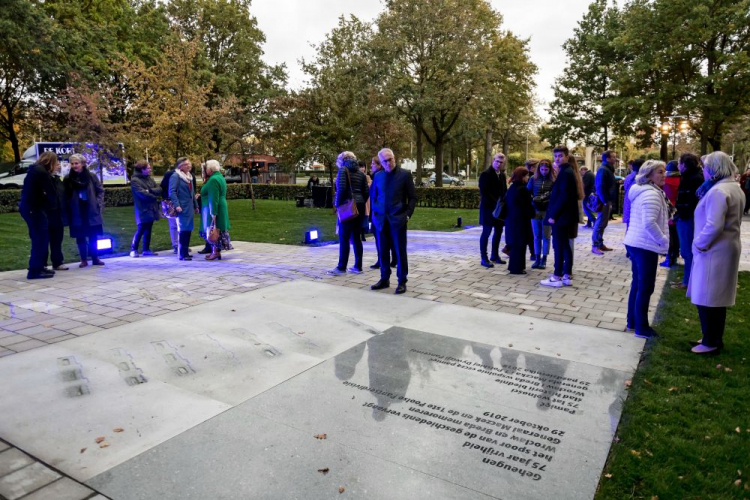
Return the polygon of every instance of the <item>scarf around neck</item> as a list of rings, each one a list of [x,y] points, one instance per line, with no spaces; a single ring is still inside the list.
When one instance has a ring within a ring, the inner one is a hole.
[[[178,169],[177,168],[176,172],[180,177],[181,179],[190,185],[192,184],[192,176],[183,172],[182,170]]]

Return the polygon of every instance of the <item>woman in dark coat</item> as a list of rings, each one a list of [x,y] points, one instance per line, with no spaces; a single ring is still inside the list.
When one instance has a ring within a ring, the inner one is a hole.
[[[358,274],[362,272],[363,245],[360,237],[362,222],[365,216],[365,205],[369,197],[369,191],[365,174],[360,171],[356,157],[351,151],[344,151],[338,156],[337,161],[338,170],[334,203],[337,210],[353,199],[356,204],[358,216],[344,222],[339,219],[339,256],[338,265],[328,274],[337,275],[346,273],[350,250],[350,242],[354,249],[355,258],[353,267],[348,270],[353,273]]]
[[[526,186],[529,178],[529,171],[524,167],[519,167],[514,170],[511,180],[511,184],[505,196],[505,209],[507,210],[505,220],[505,233],[506,243],[510,248],[508,269],[511,274],[526,274],[526,253],[527,243],[531,229],[531,220],[535,214],[531,195]]]
[[[69,159],[71,170],[63,182],[65,188],[68,217],[71,237],[75,238],[81,259],[80,268],[88,266],[87,260],[90,256],[93,265],[103,266],[104,262],[98,258],[97,241],[99,235],[103,234],[103,221],[102,214],[104,191],[98,179],[87,169],[85,157],[79,154],[73,154]]]
[[[62,179],[59,175],[60,169],[59,161],[56,168],[51,173],[51,181],[53,189],[53,194],[51,198],[51,205],[48,212],[49,224],[49,234],[50,256],[52,266],[55,271],[64,271],[70,269],[64,263],[64,257],[62,249],[62,244],[64,237],[64,227],[67,226],[67,216],[65,192]]]
[[[137,226],[137,230],[132,239],[130,257],[139,257],[138,250],[142,237],[143,241],[143,256],[154,256],[158,255],[150,250],[150,246],[153,224],[160,219],[160,209],[159,204],[162,192],[162,188],[158,186],[151,175],[152,171],[150,164],[145,160],[139,160],[134,167],[135,172],[131,180],[131,187],[135,208],[135,218]]]
[[[192,258],[189,253],[189,248],[191,235],[194,225],[194,214],[198,213],[198,204],[195,195],[195,177],[191,175],[192,165],[188,158],[183,157],[176,160],[177,167],[174,174],[170,177],[169,184],[169,196],[178,214],[177,218],[177,223],[179,235],[179,260],[191,261]]]
[[[31,166],[24,180],[19,207],[20,213],[27,225],[31,242],[31,251],[28,268],[27,279],[42,279],[51,278],[55,273],[45,267],[47,262],[49,246],[49,230],[48,213],[54,199],[50,196],[54,189],[51,180],[51,173],[55,171],[59,163],[57,156],[52,152],[45,152],[39,158],[37,163]]]

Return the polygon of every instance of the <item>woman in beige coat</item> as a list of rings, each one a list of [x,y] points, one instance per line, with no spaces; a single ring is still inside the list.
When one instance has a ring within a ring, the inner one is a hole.
[[[687,294],[698,309],[703,337],[691,351],[697,354],[717,354],[723,346],[723,338],[727,308],[735,305],[741,247],[740,230],[744,201],[744,195],[738,183],[733,180],[737,170],[730,157],[722,152],[713,152],[704,158],[704,184],[696,191],[700,199],[694,214],[695,234],[692,245],[693,259]]]

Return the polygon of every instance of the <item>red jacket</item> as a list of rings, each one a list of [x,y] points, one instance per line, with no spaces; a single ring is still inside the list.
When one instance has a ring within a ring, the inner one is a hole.
[[[680,179],[680,175],[672,177],[666,177],[665,182],[662,188],[668,198],[674,207],[676,204],[679,189]]]

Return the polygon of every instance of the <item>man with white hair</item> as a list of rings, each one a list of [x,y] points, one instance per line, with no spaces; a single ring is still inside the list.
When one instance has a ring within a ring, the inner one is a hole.
[[[411,173],[397,166],[394,154],[391,149],[386,148],[377,153],[384,172],[376,175],[371,186],[370,195],[373,217],[378,235],[381,256],[388,256],[393,248],[396,252],[398,285],[395,294],[402,294],[406,292],[406,286],[408,271],[407,246],[407,223],[414,211],[416,204],[416,193]],[[390,287],[391,268],[387,265],[380,265],[381,277],[377,283],[371,286],[372,290],[377,290]]]

